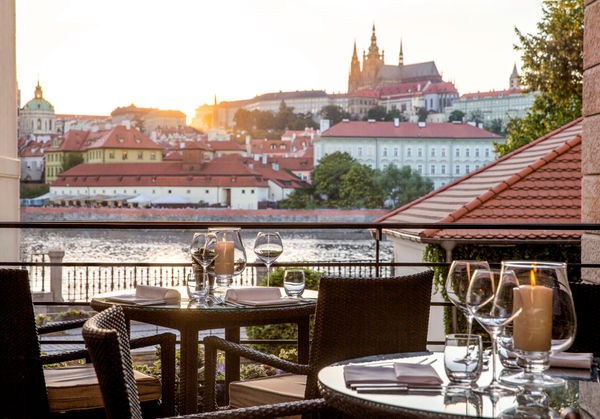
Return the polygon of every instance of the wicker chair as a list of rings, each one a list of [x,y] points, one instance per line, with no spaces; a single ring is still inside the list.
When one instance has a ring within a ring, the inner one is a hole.
[[[28,274],[26,270],[0,269],[0,289],[4,297],[0,309],[0,371],[0,418],[42,418],[66,412],[71,416],[79,410],[85,415],[90,415],[95,407],[100,414],[103,406],[101,394],[93,368],[89,365],[81,365],[45,370],[42,365],[90,358],[87,350],[80,350],[54,355],[41,355],[38,334],[47,333],[82,327],[85,320],[52,323],[47,326],[36,327]],[[174,334],[164,334],[136,340],[135,348],[160,344],[164,371],[162,386],[163,403],[162,410],[165,414],[171,414],[174,410],[174,358],[175,338]],[[156,394],[161,392],[160,386]]]
[[[320,283],[314,332],[308,365],[300,365],[265,354],[215,336],[204,338],[206,360],[205,365],[206,386],[205,391],[205,411],[216,410],[216,362],[217,350],[234,353],[254,361],[270,365],[294,374],[230,383],[230,401],[233,407],[248,407],[241,404],[259,400],[258,404],[284,400],[313,399],[319,397],[317,385],[317,374],[320,369],[332,363],[354,358],[379,354],[425,351],[429,318],[433,271],[429,270],[418,274],[394,278],[350,278],[322,277]],[[241,396],[234,398],[236,390]]]
[[[87,321],[83,327],[83,335],[94,364],[104,399],[107,416],[113,419],[141,419],[141,414],[138,393],[133,380],[131,357],[124,313],[121,307],[115,306],[96,315]],[[327,408],[323,399],[288,403],[227,411],[213,412],[206,414],[187,415],[186,418],[253,418],[276,417],[307,413],[316,413]]]
[[[600,285],[587,283],[570,283],[570,286],[574,302],[577,319],[577,329],[574,343],[568,350],[572,352],[593,352],[595,357],[600,357],[600,314],[597,305],[600,300]]]

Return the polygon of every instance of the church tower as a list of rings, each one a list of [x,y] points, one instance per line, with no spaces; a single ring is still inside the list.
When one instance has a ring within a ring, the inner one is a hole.
[[[399,60],[398,64],[401,68],[404,64],[403,51],[403,47],[402,40],[401,38],[400,45],[399,56]]]
[[[379,54],[379,49],[377,45],[377,41],[374,23],[372,29],[371,43],[368,50],[368,54],[367,54],[363,64],[363,80],[365,85],[369,87],[376,87],[376,77],[379,70],[383,64],[383,54]]]
[[[517,70],[516,64],[515,62],[509,81],[509,89],[519,89],[521,86],[521,78]]]
[[[356,46],[356,42],[355,40],[349,75],[348,82],[348,92],[350,93],[355,91],[359,88],[361,80],[361,73],[360,62],[358,58]]]

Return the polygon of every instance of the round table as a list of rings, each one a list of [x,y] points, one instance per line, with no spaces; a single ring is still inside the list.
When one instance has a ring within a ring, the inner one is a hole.
[[[526,412],[525,400],[531,400],[526,393],[516,396],[503,397],[497,400],[491,400],[489,396],[483,396],[470,391],[460,391],[449,387],[443,364],[443,354],[419,353],[417,354],[396,354],[362,358],[334,364],[321,370],[318,375],[320,391],[328,404],[348,414],[358,417],[367,417],[377,415],[400,415],[404,417],[477,417],[492,418],[517,412],[521,413]],[[435,359],[432,365],[444,381],[444,391],[431,394],[369,394],[359,393],[346,387],[343,375],[344,364],[367,364],[385,366],[391,366],[395,362],[409,362],[416,363],[426,359]],[[591,417],[599,417],[600,411],[600,384],[598,380],[598,359],[596,358],[591,372],[583,370],[551,370],[552,374],[560,375],[567,379],[566,388],[544,389],[549,399],[549,407],[557,412],[566,407],[576,407],[589,413]],[[477,383],[482,386],[491,381],[491,372],[485,370]],[[532,416],[530,412],[519,417]],[[579,378],[570,375],[581,375]]]
[[[273,306],[236,307],[217,305],[208,306],[191,303],[186,299],[182,299],[180,304],[172,305],[157,305],[149,306],[120,304],[106,300],[107,296],[126,293],[122,291],[93,296],[91,307],[98,312],[117,304],[122,307],[128,319],[179,330],[181,337],[180,353],[181,357],[181,381],[183,400],[180,414],[197,413],[198,365],[198,331],[203,330],[225,328],[225,339],[235,342],[240,341],[240,327],[282,323],[296,323],[298,327],[298,363],[308,363],[309,343],[309,316],[315,312],[317,292],[306,290],[302,303]],[[229,382],[239,380],[239,356],[227,356],[225,370],[227,388]],[[188,295],[182,288],[182,295]]]

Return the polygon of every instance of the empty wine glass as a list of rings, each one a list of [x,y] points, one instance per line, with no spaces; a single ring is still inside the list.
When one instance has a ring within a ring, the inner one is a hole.
[[[289,269],[285,270],[283,283],[284,289],[286,293],[289,297],[295,298],[299,298],[302,294],[304,290],[305,286],[305,275],[304,270],[300,269]]]
[[[254,247],[254,252],[258,258],[266,265],[267,271],[267,286],[270,286],[270,265],[280,256],[283,251],[283,245],[279,233],[275,232],[258,232]]]
[[[492,344],[492,369],[493,379],[489,385],[475,390],[496,397],[504,395],[517,393],[518,389],[505,386],[498,381],[496,364],[497,354],[497,339],[503,327],[519,315],[523,308],[518,304],[513,305],[514,289],[518,289],[518,282],[514,272],[507,270],[502,271],[478,269],[474,272],[467,292],[466,303],[473,316],[485,329],[489,333]]]
[[[215,233],[209,233],[202,232],[198,233],[195,233],[190,248],[190,253],[192,257],[192,264],[194,268],[192,275],[197,276],[198,270],[194,265],[196,264],[202,266],[202,283],[210,289],[208,285],[208,268],[215,259],[216,258],[215,245],[217,239]],[[194,278],[196,286],[200,286],[199,278]]]
[[[445,293],[448,298],[464,315],[467,321],[467,334],[470,335],[472,331],[472,327],[473,315],[468,309],[466,302],[466,298],[471,278],[476,269],[482,269],[489,270],[489,265],[487,261],[460,260],[452,261],[445,284]],[[465,357],[466,362],[470,361],[470,355],[468,352]]]

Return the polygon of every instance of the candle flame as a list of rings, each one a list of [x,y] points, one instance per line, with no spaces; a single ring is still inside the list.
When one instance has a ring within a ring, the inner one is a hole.
[[[532,267],[534,268],[530,271],[530,281],[533,288],[536,285],[536,281],[535,276],[536,267]]]
[[[226,238],[224,236],[222,239],[222,242],[226,242]]]

